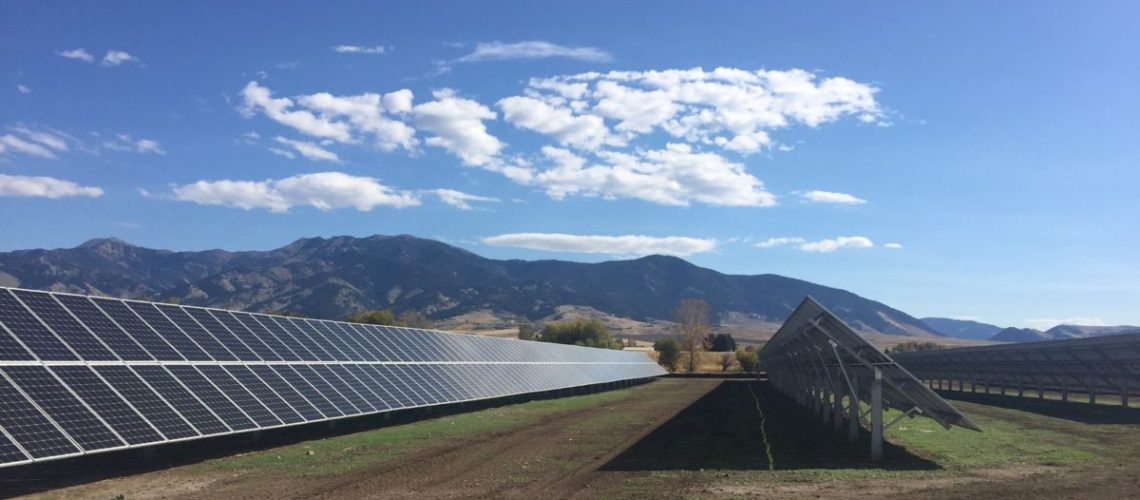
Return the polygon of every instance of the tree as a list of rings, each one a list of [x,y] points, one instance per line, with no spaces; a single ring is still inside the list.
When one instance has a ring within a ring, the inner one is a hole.
[[[406,327],[424,329],[430,329],[434,326],[431,320],[425,315],[418,311],[404,311],[396,320],[396,324]]]
[[[671,372],[676,371],[681,355],[681,345],[675,338],[670,337],[657,340],[652,347],[658,354],[657,363]]]
[[[294,311],[282,310],[271,310],[266,312],[266,314],[278,316],[290,317],[301,318],[306,318],[302,313]]]
[[[535,340],[536,335],[536,331],[533,325],[527,323],[525,324],[520,324],[518,327],[518,338],[521,340]]]
[[[397,321],[393,313],[389,308],[382,310],[370,310],[361,312],[348,317],[346,321],[355,323],[359,323],[379,325],[396,325]]]
[[[741,367],[742,371],[748,373],[755,372],[759,363],[758,354],[750,346],[749,348],[741,349],[736,352],[736,358]]]
[[[704,340],[704,347],[707,351],[714,352],[734,352],[738,346],[731,334],[725,333],[721,334],[709,334]]]
[[[696,352],[702,341],[709,332],[709,308],[707,302],[702,299],[683,299],[673,313],[674,320],[677,324],[681,347],[689,353],[688,372],[694,372],[696,367]]]
[[[538,341],[593,347],[620,349],[624,347],[622,343],[613,339],[607,327],[601,321],[595,320],[577,319],[571,321],[549,324],[544,327],[538,337]]]
[[[939,350],[946,348],[943,345],[927,341],[923,342],[913,341],[908,341],[896,345],[893,349],[891,348],[886,349],[886,353],[898,353],[924,351]]]
[[[732,365],[735,359],[734,353],[730,352],[726,352],[721,355],[720,362],[722,372],[726,372]]]

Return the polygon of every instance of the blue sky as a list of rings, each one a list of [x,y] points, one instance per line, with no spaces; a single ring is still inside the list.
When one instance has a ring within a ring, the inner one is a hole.
[[[1130,2],[780,3],[743,2],[337,3],[335,9],[306,3],[6,2],[0,18],[0,249],[72,247],[92,237],[117,236],[138,245],[184,250],[276,248],[300,237],[407,233],[442,240],[490,257],[595,261],[667,252],[728,274],[777,273],[844,288],[915,314],[971,318],[1003,325],[1047,327],[1058,322],[1140,324],[1140,209],[1137,204],[1140,90],[1140,7]]]

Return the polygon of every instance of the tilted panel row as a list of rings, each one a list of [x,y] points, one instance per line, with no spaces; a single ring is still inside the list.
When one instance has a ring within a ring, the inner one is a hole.
[[[1016,389],[1021,393],[1026,389],[1034,391],[1041,397],[1045,391],[1052,391],[1067,395],[1070,391],[1091,394],[1117,394],[1126,399],[1131,395],[1140,394],[1140,333],[1103,337],[948,349],[895,354],[895,358],[916,376],[925,380],[954,383],[961,389],[968,384],[973,391],[979,385]]]
[[[276,428],[397,410],[654,377],[664,372],[644,354],[445,333],[434,331],[286,317],[165,304],[0,288],[0,466],[247,431]]]

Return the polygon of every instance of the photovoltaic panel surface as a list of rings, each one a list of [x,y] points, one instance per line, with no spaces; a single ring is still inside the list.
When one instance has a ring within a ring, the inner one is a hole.
[[[638,353],[492,338],[407,328],[357,324],[0,287],[0,467],[99,452],[233,433],[290,426],[374,413],[588,385],[647,379],[665,373],[650,358]]]

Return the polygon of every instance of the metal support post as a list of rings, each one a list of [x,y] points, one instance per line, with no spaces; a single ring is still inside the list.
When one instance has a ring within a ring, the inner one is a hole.
[[[1096,398],[1097,394],[1096,394],[1095,390],[1090,390],[1089,393],[1089,404],[1095,405],[1096,403]]]
[[[871,455],[872,461],[878,462],[882,460],[883,448],[882,382],[882,372],[876,367],[874,370],[874,378],[871,387]]]

